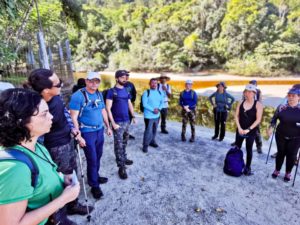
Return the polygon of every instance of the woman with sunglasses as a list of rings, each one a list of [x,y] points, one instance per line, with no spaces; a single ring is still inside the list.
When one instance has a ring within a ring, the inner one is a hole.
[[[300,107],[299,103],[300,99],[300,90],[296,88],[293,88],[288,91],[287,99],[287,103],[280,105],[277,109],[271,121],[271,125],[268,131],[268,135],[271,136],[275,126],[278,119],[279,123],[276,130],[275,137],[276,142],[277,146],[277,151],[275,169],[272,175],[274,179],[278,177],[285,158],[286,158],[286,172],[284,177],[284,181],[288,182],[291,178],[291,173],[297,159],[297,154],[300,147]]]
[[[53,117],[49,112],[48,106],[38,93],[27,90],[17,88],[15,89],[8,89],[1,93],[0,98],[0,151],[7,149],[13,149],[21,152],[31,159],[34,163],[39,172],[37,178],[37,183],[34,187],[32,184],[32,174],[30,169],[24,162],[16,160],[1,160],[0,165],[0,211],[1,225],[30,224],[51,224],[49,219],[47,223],[47,218],[61,208],[67,203],[73,200],[78,196],[80,188],[79,184],[70,185],[64,188],[63,180],[56,171],[57,166],[52,160],[47,150],[37,142],[38,137],[50,131]],[[61,224],[72,225],[77,224],[69,220],[66,216],[60,218]]]
[[[252,174],[251,171],[252,152],[254,140],[255,140],[258,127],[261,121],[263,109],[263,105],[259,101],[255,100],[256,91],[257,91],[255,86],[251,84],[247,84],[243,93],[245,100],[239,103],[236,109],[235,117],[235,121],[237,126],[237,131],[235,145],[241,149],[244,139],[246,139],[246,153],[247,151],[246,164],[243,173],[248,176]]]
[[[77,171],[76,154],[74,148],[74,142],[71,136],[72,133],[78,140],[84,142],[78,129],[71,128],[75,126],[69,121],[65,114],[66,109],[61,97],[60,94],[63,83],[53,71],[46,69],[34,69],[28,78],[27,86],[31,87],[34,91],[38,92],[46,102],[49,108],[49,112],[53,115],[51,130],[43,136],[44,140],[43,143],[49,152],[53,160],[58,166],[58,171],[64,174],[66,184],[70,185],[73,171]],[[77,199],[75,201],[68,204],[67,207],[67,212],[70,214],[75,214],[84,215],[88,213],[86,207],[79,203]],[[93,207],[90,207],[90,211],[92,211]]]

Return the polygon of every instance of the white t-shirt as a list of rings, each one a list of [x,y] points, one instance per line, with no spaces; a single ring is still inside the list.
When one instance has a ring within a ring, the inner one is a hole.
[[[157,87],[157,91],[158,90],[162,93],[164,97],[163,96],[164,100],[164,104],[163,108],[168,108],[169,104],[168,106],[169,99],[167,94],[166,91],[165,91],[162,89],[164,85],[167,89],[168,93],[172,94],[171,93],[171,86],[168,84],[164,84],[158,83]]]

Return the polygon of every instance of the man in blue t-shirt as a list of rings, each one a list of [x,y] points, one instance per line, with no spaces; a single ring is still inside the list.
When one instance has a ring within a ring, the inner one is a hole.
[[[118,174],[121,179],[127,179],[128,175],[127,174],[125,165],[132,165],[133,161],[128,159],[126,153],[126,147],[129,136],[128,130],[130,123],[130,116],[131,114],[133,124],[135,123],[135,119],[133,106],[131,102],[131,98],[126,88],[124,87],[127,81],[126,78],[128,72],[125,70],[118,70],[115,74],[116,84],[114,87],[108,90],[106,100],[106,107],[109,119],[111,122],[113,130],[114,142],[114,149],[117,165],[119,168]]]
[[[143,147],[142,151],[145,153],[149,152],[148,151],[148,147],[149,145],[155,148],[159,147],[155,140],[156,133],[159,121],[160,113],[161,109],[163,108],[164,102],[164,97],[162,93],[158,90],[157,91],[157,86],[158,82],[157,78],[152,78],[149,83],[150,87],[151,88],[145,91],[144,92],[142,96],[142,103],[144,110],[144,114],[145,128],[143,140]]]
[[[70,103],[71,116],[75,127],[80,129],[83,139],[80,139],[80,146],[83,147],[87,162],[87,173],[88,183],[91,187],[91,191],[95,199],[99,199],[103,194],[98,184],[107,182],[107,178],[98,176],[98,172],[100,168],[100,160],[103,152],[104,136],[104,130],[103,121],[107,129],[107,135],[111,136],[112,132],[110,128],[102,94],[98,90],[101,80],[98,72],[89,72],[86,81],[86,87],[79,90],[72,95]]]
[[[181,137],[182,141],[186,141],[185,132],[186,134],[186,129],[188,121],[190,121],[191,129],[191,135],[190,142],[194,142],[195,140],[195,133],[196,113],[196,109],[197,103],[198,97],[197,99],[197,94],[192,88],[193,81],[191,80],[187,80],[185,84],[185,90],[180,93],[179,105],[182,107],[182,132]]]

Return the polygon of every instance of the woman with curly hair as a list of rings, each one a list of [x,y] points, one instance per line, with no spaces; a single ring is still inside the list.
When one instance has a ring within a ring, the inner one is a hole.
[[[73,200],[78,196],[80,188],[79,184],[70,185],[65,188],[63,180],[56,171],[57,167],[51,158],[45,147],[36,142],[38,137],[50,131],[53,116],[49,112],[47,104],[38,93],[18,88],[5,90],[0,96],[0,151],[4,151],[8,149],[13,149],[20,152],[30,158],[37,168],[39,172],[37,179],[37,183],[33,188],[31,170],[24,162],[17,160],[0,160],[0,211],[1,225],[32,224],[52,224],[47,219],[51,215],[61,208],[67,203]],[[67,225],[74,225],[75,223],[62,216],[60,222]]]

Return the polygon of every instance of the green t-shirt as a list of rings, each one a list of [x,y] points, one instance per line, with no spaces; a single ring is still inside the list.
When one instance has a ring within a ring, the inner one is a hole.
[[[63,190],[63,180],[56,170],[57,168],[46,148],[40,144],[36,144],[35,153],[21,146],[15,146],[11,148],[21,151],[30,156],[36,164],[39,170],[37,186],[34,189],[31,185],[31,172],[28,166],[24,163],[19,161],[14,160],[0,161],[0,204],[7,204],[28,199],[28,208],[35,209],[43,206],[59,196]],[[39,225],[45,224],[47,220],[43,220]]]

